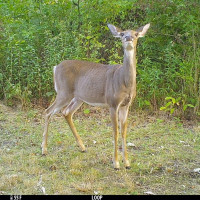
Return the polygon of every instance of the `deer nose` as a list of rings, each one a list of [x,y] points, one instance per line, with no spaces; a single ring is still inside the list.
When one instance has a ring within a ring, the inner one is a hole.
[[[127,36],[125,37],[126,41],[132,41],[133,40],[131,36]]]

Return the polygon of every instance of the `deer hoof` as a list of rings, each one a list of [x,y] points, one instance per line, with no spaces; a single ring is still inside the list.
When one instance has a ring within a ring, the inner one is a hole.
[[[47,149],[42,149],[42,155],[45,156],[47,155]]]
[[[131,167],[129,166],[124,167],[127,169],[131,169]]]
[[[119,162],[114,162],[114,168],[115,170],[119,170],[120,167]]]
[[[131,167],[130,166],[130,162],[128,160],[124,160],[125,166],[126,169],[130,169]]]
[[[42,152],[42,156],[46,156],[47,154],[47,152]]]

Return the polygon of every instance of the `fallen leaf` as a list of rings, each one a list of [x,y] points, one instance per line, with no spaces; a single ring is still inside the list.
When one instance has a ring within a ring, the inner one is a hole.
[[[7,193],[3,191],[0,191],[0,195],[3,195]]]
[[[127,146],[130,147],[136,147],[135,144],[131,143],[127,143]]]
[[[166,171],[170,173],[173,172],[173,169],[169,168],[167,168]]]
[[[50,166],[50,170],[52,171],[56,170],[56,166],[55,165],[51,165],[53,166]]]
[[[45,194],[46,194],[45,188],[43,187],[41,187],[42,192]]]
[[[155,195],[153,192],[149,191],[145,192],[144,193],[144,194],[151,195]]]
[[[42,176],[41,174],[39,182],[37,184],[38,188],[41,184],[42,182]]]
[[[42,176],[41,174],[39,182],[37,183],[37,187],[38,186],[40,191],[42,191],[44,195],[45,194],[46,196],[46,192],[45,187],[42,186]]]
[[[136,182],[136,185],[140,186],[142,185],[138,182]]]
[[[193,172],[198,173],[200,174],[200,168],[197,168],[193,170]]]

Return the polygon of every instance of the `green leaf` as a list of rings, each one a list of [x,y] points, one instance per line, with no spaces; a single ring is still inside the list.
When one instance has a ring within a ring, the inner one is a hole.
[[[46,95],[48,97],[52,96],[53,94],[53,92],[47,92]]]
[[[170,106],[172,103],[173,102],[168,102],[165,106],[166,108]]]
[[[90,113],[90,109],[86,109],[82,112],[84,112],[84,114],[89,114]]]
[[[87,36],[86,39],[88,40],[92,38],[91,36]]]
[[[160,107],[160,110],[165,110],[167,108],[165,107]]]
[[[4,74],[0,73],[0,81],[4,80],[3,79],[3,75]]]
[[[144,103],[149,106],[152,104],[148,101],[146,100],[145,100]]]
[[[188,107],[192,107],[193,108],[195,106],[191,104],[187,104]]]
[[[179,97],[176,99],[176,103],[178,103],[181,99],[181,97]]]
[[[187,108],[188,107],[194,108],[192,107],[195,107],[191,104],[185,104],[183,107],[184,112]]]
[[[175,98],[172,97],[166,97],[165,100],[171,100]]]
[[[175,109],[176,108],[172,108],[170,111],[170,114],[173,114]]]
[[[183,108],[184,112],[187,108],[187,105],[184,105]]]

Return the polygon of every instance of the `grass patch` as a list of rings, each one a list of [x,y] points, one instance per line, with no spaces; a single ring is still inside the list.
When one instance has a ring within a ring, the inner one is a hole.
[[[49,154],[45,157],[41,155],[41,145],[44,122],[41,110],[30,110],[25,112],[12,109],[0,104],[0,194],[96,194],[143,194],[149,190],[155,194],[200,194],[200,174],[192,172],[194,168],[200,168],[200,124],[187,124],[177,119],[170,120],[163,117],[148,116],[144,114],[129,114],[129,122],[127,142],[136,144],[134,147],[128,147],[129,158],[131,162],[131,169],[127,170],[123,167],[121,152],[120,157],[121,170],[115,171],[112,167],[113,143],[111,124],[108,116],[105,110],[97,110],[88,114],[81,112],[75,114],[75,124],[87,149],[87,153],[81,153],[71,132],[64,119],[60,116],[54,116],[51,121],[49,129],[48,148]]]

